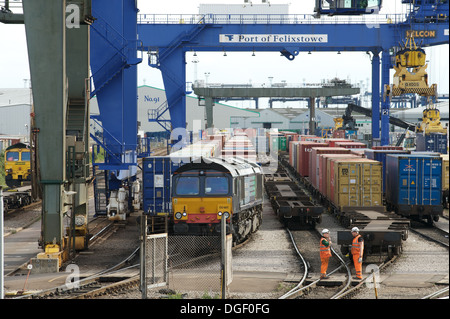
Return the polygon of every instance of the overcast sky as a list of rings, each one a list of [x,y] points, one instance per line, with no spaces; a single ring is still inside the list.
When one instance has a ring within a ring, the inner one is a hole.
[[[241,53],[230,52],[225,58],[222,53],[213,53],[199,52],[195,70],[192,54],[187,54],[187,81],[194,81],[196,73],[197,79],[204,80],[207,72],[209,83],[268,83],[271,76],[273,82],[280,82],[284,80],[289,83],[317,83],[324,79],[336,77],[344,79],[350,79],[352,83],[361,83],[371,85],[371,68],[370,59],[365,52],[344,52],[340,55],[333,53],[314,53],[310,55],[303,53],[296,57],[294,61],[289,61],[278,53],[257,53],[252,57],[251,52]],[[5,25],[0,23],[0,88],[24,88],[24,79],[30,79],[24,25]],[[204,1],[192,0],[167,0],[163,1],[145,0],[138,0],[138,5],[141,13],[168,14],[197,14],[199,3],[216,3],[243,4],[245,0],[208,0]],[[443,45],[427,49],[429,83],[437,83],[439,93],[449,93],[449,63],[449,45]],[[145,58],[139,67],[138,84],[163,88],[161,77],[159,70],[150,68]],[[291,0],[289,14],[313,14],[315,0],[307,0],[295,1]],[[380,14],[405,13],[407,8],[401,4],[401,0],[384,1]],[[285,4],[290,2],[280,0],[271,0],[271,4]],[[253,4],[261,4],[261,0],[254,0]]]

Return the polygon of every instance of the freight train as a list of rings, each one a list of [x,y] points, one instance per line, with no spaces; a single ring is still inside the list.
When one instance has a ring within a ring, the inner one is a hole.
[[[258,230],[262,220],[263,188],[263,174],[260,166],[253,161],[255,154],[251,144],[247,137],[241,136],[228,139],[219,137],[196,142],[166,156],[144,158],[143,164],[143,173],[144,177],[143,186],[143,209],[150,216],[169,216],[169,233],[177,235],[218,235],[220,231],[221,219],[226,218],[226,223],[227,232],[233,234],[233,241],[237,243],[241,242]]]
[[[31,183],[31,155],[30,149],[28,145],[23,143],[17,143],[6,148],[5,153],[5,179],[6,185],[12,188],[20,187],[22,184]]]
[[[328,139],[322,139],[311,137],[309,141],[290,141],[289,156],[280,156],[281,163],[291,171],[318,201],[346,227],[358,226],[365,241],[365,249],[368,255],[383,252],[393,255],[401,253],[402,242],[408,237],[409,220],[394,213],[386,212],[383,201],[383,182],[382,163],[377,161],[365,158],[363,148],[357,143],[352,146],[350,140]],[[350,231],[339,231],[337,241],[343,253],[347,253],[352,242]]]

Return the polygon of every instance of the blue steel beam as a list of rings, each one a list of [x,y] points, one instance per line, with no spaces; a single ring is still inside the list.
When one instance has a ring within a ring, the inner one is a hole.
[[[92,81],[95,87],[95,93],[98,103],[100,114],[99,118],[103,127],[109,134],[103,134],[103,143],[111,154],[107,158],[107,162],[99,165],[101,169],[110,169],[115,166],[119,169],[138,164],[134,161],[124,160],[123,154],[132,154],[136,152],[137,146],[137,65],[140,61],[137,57],[137,9],[135,0],[97,0],[92,2],[92,13],[95,19],[91,29],[91,59]]]
[[[372,94],[372,139],[380,139],[380,115],[379,111],[376,111],[378,106],[380,105],[380,94]],[[372,92],[380,92],[380,56],[378,51],[373,51],[372,64]]]
[[[143,15],[139,17],[138,30],[139,38],[142,42],[141,51],[158,52],[160,62],[150,64],[161,70],[169,103],[169,107],[173,128],[179,127],[184,128],[186,119],[185,108],[185,53],[189,51],[273,51],[278,51],[292,61],[300,52],[315,51],[327,52],[344,51],[370,51],[375,55],[372,62],[373,92],[381,92],[389,80],[388,76],[391,65],[389,50],[399,46],[399,42],[404,40],[411,26],[408,22],[391,23],[400,19],[391,15],[390,22],[386,19],[384,24],[368,23],[345,24],[341,23],[319,24],[287,17],[276,24],[268,23],[249,23],[247,18],[242,20],[246,23],[237,23],[230,21],[223,23],[209,23],[219,21],[214,15],[209,15],[199,20],[183,18],[179,23],[169,23],[169,19],[161,23],[154,23],[160,20],[151,15]],[[421,46],[426,47],[449,43],[448,23],[422,23],[413,25],[416,37],[423,41]],[[389,140],[389,102],[384,102],[380,113],[380,94],[374,94],[372,99],[373,121],[373,138],[380,138],[380,118],[381,120],[381,144],[386,144]],[[380,86],[380,52],[383,52],[383,85]],[[282,21],[290,21],[284,25]],[[258,16],[254,17],[258,22]]]

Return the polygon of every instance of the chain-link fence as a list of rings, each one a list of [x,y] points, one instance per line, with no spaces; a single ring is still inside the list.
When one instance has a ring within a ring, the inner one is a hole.
[[[163,234],[147,235],[145,243],[145,261],[144,265],[145,269],[141,269],[146,278],[141,278],[142,289],[146,289],[144,298],[165,298],[160,294],[167,295],[173,295],[172,298],[187,298],[191,299],[206,298],[220,298],[225,292],[221,291],[222,285],[222,245],[220,236],[169,236],[165,233]],[[231,269],[226,268],[223,273],[231,275]],[[228,255],[231,255],[231,244],[229,250]]]
[[[168,238],[167,234],[156,234],[147,236],[146,245],[145,243],[146,255],[145,267],[146,279],[146,285],[147,289],[165,286],[168,280],[167,260],[168,244]]]
[[[219,298],[221,291],[221,240],[220,236],[170,236],[168,242],[169,288],[179,294],[183,294],[189,298]]]

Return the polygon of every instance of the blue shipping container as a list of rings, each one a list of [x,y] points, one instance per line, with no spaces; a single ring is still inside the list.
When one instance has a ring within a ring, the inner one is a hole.
[[[410,151],[402,150],[379,150],[367,149],[363,152],[365,152],[365,156],[369,159],[375,160],[381,162],[382,164],[383,186],[383,193],[387,192],[386,191],[386,158],[388,154],[408,154],[409,152]]]
[[[440,156],[415,155],[387,155],[386,164],[387,164],[386,177],[386,199],[387,203],[398,210],[398,212],[404,215],[433,215],[442,213],[442,160]]]
[[[158,215],[158,213],[169,213],[172,207],[171,200],[171,177],[174,171],[180,167],[180,164],[172,162],[170,156],[156,156],[143,159],[143,207],[145,214],[153,216]]]
[[[418,133],[416,137],[416,150],[418,151],[437,152],[443,154],[447,154],[447,135],[442,133],[434,133],[428,134]]]

